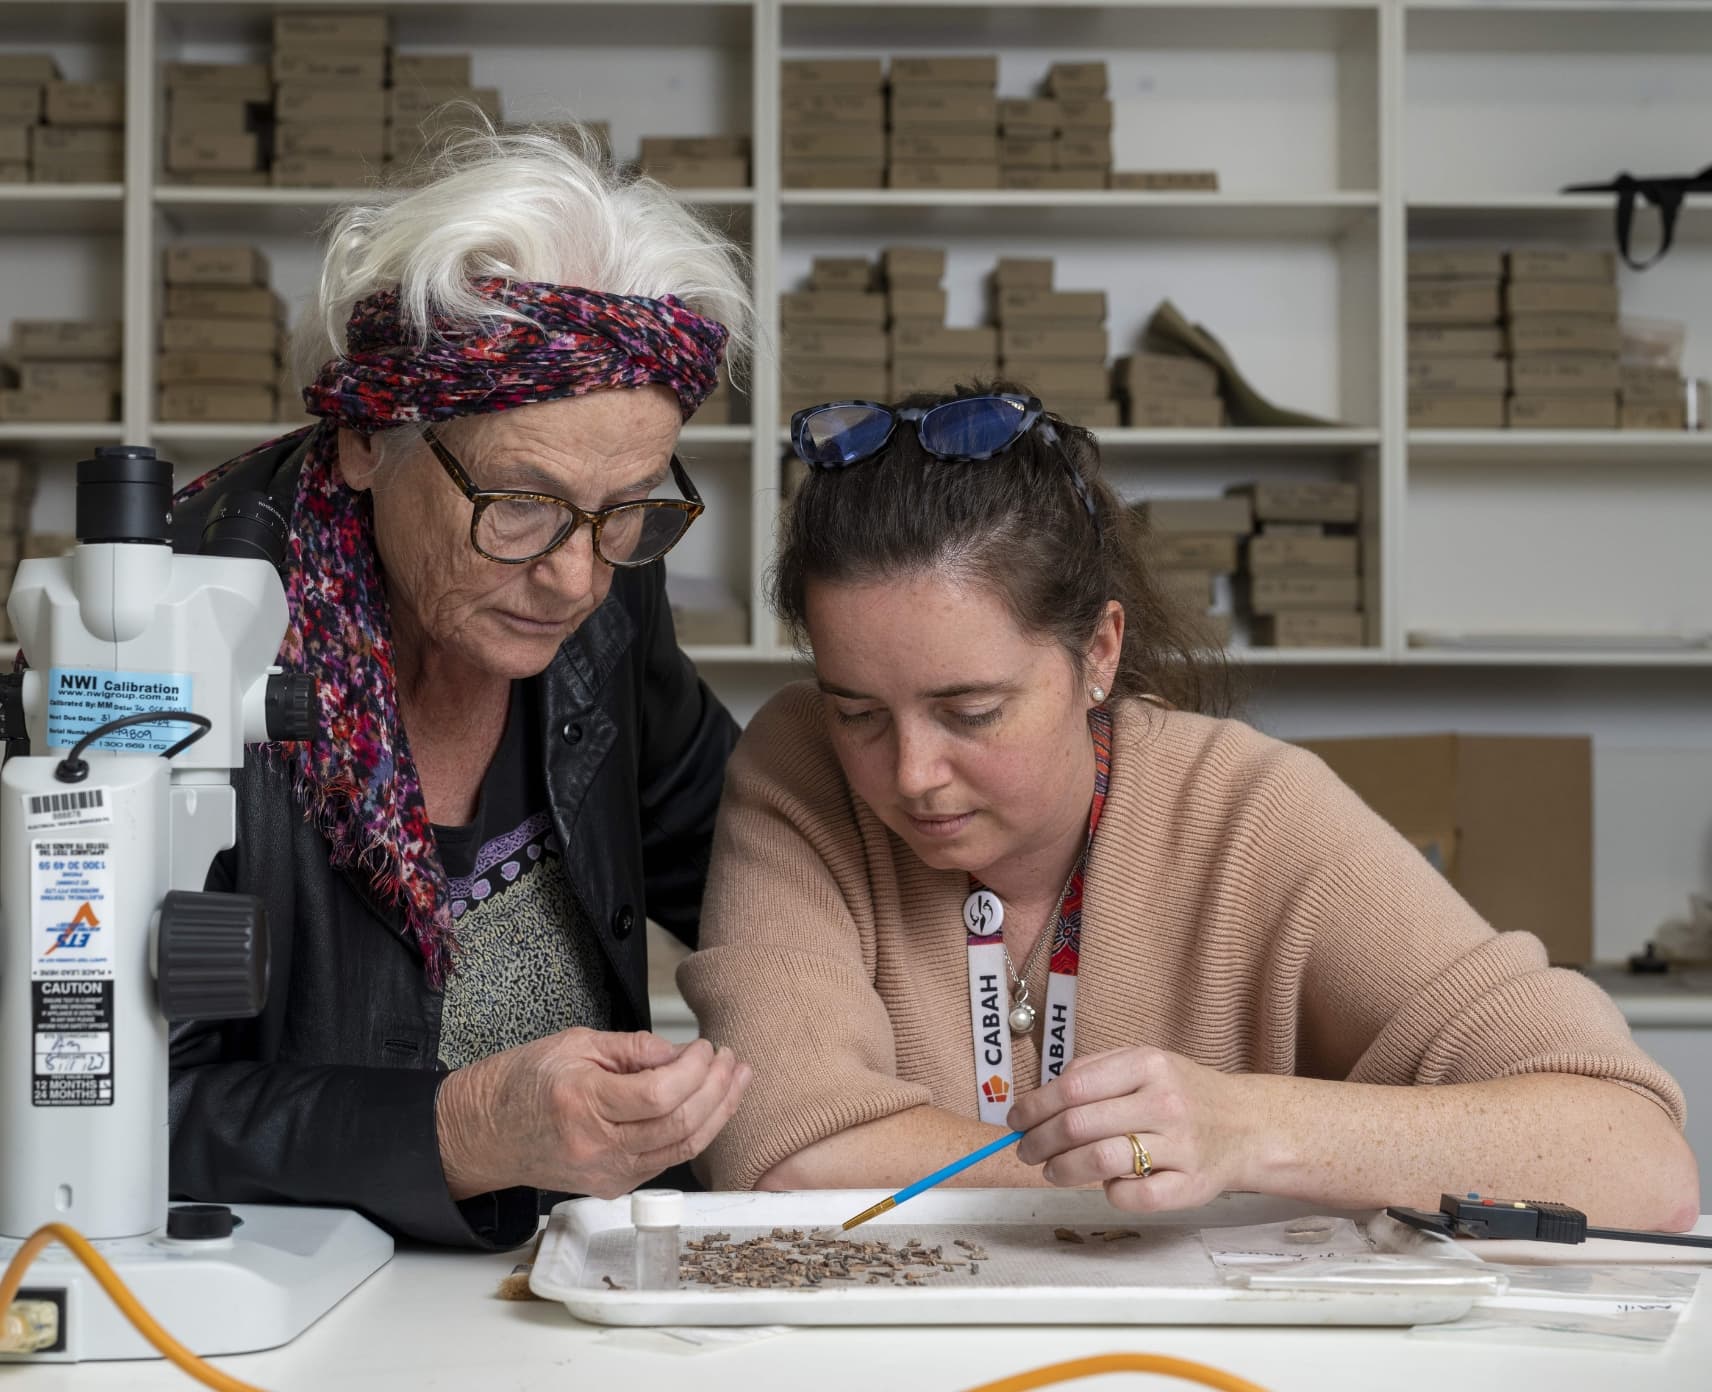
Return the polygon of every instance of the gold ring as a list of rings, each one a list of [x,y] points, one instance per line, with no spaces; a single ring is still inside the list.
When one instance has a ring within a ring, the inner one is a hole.
[[[1133,1177],[1145,1179],[1152,1174],[1153,1165],[1150,1154],[1136,1134],[1126,1133],[1133,1151]]]

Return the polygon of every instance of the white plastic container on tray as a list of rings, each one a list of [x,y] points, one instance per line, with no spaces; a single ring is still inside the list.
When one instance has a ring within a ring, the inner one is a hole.
[[[1112,1208],[1102,1192],[944,1189],[931,1191],[845,1235],[854,1241],[882,1239],[899,1248],[912,1237],[956,1255],[957,1238],[983,1247],[988,1256],[974,1275],[964,1268],[907,1285],[828,1282],[814,1288],[631,1290],[633,1246],[628,1200],[573,1199],[554,1208],[531,1275],[531,1289],[543,1299],[562,1301],[576,1318],[596,1324],[634,1326],[967,1324],[1082,1324],[1413,1325],[1449,1321],[1465,1314],[1475,1298],[1464,1290],[1250,1290],[1224,1283],[1198,1234],[1205,1229],[1280,1222],[1315,1212],[1301,1204],[1233,1194],[1193,1212],[1151,1216],[1126,1215]],[[779,1228],[830,1231],[884,1195],[865,1190],[776,1193],[686,1193],[681,1240],[688,1242],[719,1231],[738,1241]],[[1087,1235],[1097,1230],[1136,1229],[1140,1236],[1130,1240],[1066,1242],[1054,1236],[1060,1226]]]

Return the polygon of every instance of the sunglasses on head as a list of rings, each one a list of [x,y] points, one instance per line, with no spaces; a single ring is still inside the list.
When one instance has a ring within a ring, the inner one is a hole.
[[[833,402],[799,410],[791,419],[791,442],[796,455],[813,470],[836,471],[875,457],[885,446],[901,422],[913,426],[922,449],[935,458],[950,462],[978,462],[993,459],[1038,424],[1047,442],[1055,447],[1061,442],[1038,397],[1000,393],[957,398],[926,407],[895,408],[864,400]],[[1078,495],[1091,518],[1097,518],[1094,502],[1084,480],[1067,458],[1063,461]]]

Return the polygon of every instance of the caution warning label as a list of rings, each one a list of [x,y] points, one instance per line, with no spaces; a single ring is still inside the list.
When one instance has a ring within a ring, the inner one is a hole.
[[[32,1103],[37,1106],[105,1106],[113,1102],[113,980],[66,979],[32,982],[34,1048]]]

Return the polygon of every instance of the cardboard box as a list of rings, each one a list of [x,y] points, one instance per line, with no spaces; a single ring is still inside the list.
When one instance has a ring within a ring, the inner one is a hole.
[[[121,327],[119,321],[14,320],[12,332],[13,352],[19,359],[45,361],[117,361],[121,353]]]
[[[121,367],[116,361],[34,361],[18,364],[19,387],[23,390],[52,396],[65,395],[110,396],[117,397],[121,389]]]
[[[1258,482],[1234,486],[1226,491],[1233,496],[1247,496],[1251,501],[1256,520],[1264,524],[1295,523],[1328,524],[1354,524],[1360,520],[1361,510],[1360,488],[1352,482]]]
[[[1499,325],[1473,327],[1462,326],[1410,325],[1407,331],[1409,361],[1430,357],[1475,358],[1500,357],[1506,352],[1505,332]]]
[[[1155,570],[1194,569],[1217,574],[1229,574],[1235,572],[1239,564],[1237,535],[1160,534],[1148,547],[1148,561]]]
[[[1685,400],[1685,382],[1676,368],[1622,365],[1619,370],[1618,384],[1624,406],[1647,404],[1683,405]]]
[[[864,293],[873,288],[876,269],[874,263],[863,257],[815,257],[811,262],[809,281],[811,290],[838,290]]]
[[[990,130],[984,134],[902,131],[894,127],[888,143],[888,158],[895,164],[942,164],[964,162],[994,164],[999,160],[999,142],[996,133]]]
[[[1146,352],[1139,352],[1118,359],[1114,366],[1113,379],[1123,392],[1150,398],[1177,396],[1206,398],[1217,394],[1220,379],[1215,368],[1199,359],[1181,355]]]
[[[379,88],[384,86],[386,74],[386,54],[384,49],[364,51],[315,47],[307,48],[275,49],[272,57],[271,70],[273,81],[281,86],[290,84]],[[416,91],[412,88],[395,91]]]
[[[1513,317],[1558,314],[1603,318],[1615,321],[1619,310],[1618,288],[1613,284],[1564,281],[1510,281],[1506,287],[1505,302],[1508,314]]]
[[[749,186],[749,165],[747,159],[665,159],[648,162],[642,172],[661,183],[678,189],[701,189],[744,188]]]
[[[713,136],[645,136],[640,140],[639,159],[644,165],[656,160],[748,160],[751,143],[749,137],[740,135],[717,135]]]
[[[908,246],[891,246],[881,249],[880,263],[883,279],[888,286],[916,285],[938,286],[945,274],[947,254],[944,247]]]
[[[1583,966],[1592,960],[1592,748],[1590,739],[1449,735],[1304,741],[1380,816],[1418,846],[1438,847],[1437,863],[1472,906],[1499,931],[1531,931],[1543,941],[1551,962]]]
[[[1509,364],[1511,393],[1518,395],[1551,395],[1560,394],[1585,395],[1616,392],[1619,386],[1618,359],[1591,355],[1560,354],[1556,355],[1531,355],[1516,357]]]
[[[1407,316],[1410,324],[1474,324],[1497,323],[1501,317],[1500,287],[1497,281],[1435,281],[1410,282],[1407,292]]]
[[[1579,396],[1511,396],[1508,403],[1507,426],[1517,429],[1616,429],[1618,425],[1618,403],[1615,391],[1599,395]]]
[[[868,128],[883,138],[886,115],[886,100],[879,86],[835,86],[821,88],[785,89],[782,98],[781,126],[783,130]]]
[[[1070,98],[1059,101],[1059,132],[1109,136],[1114,124],[1114,109],[1111,100],[1103,97]]]
[[[1612,284],[1616,278],[1616,255],[1610,251],[1539,249],[1510,250],[1507,259],[1508,277],[1515,282],[1536,281],[1581,282]]]
[[[990,189],[1000,187],[1000,171],[996,161],[988,162],[902,163],[889,166],[886,186],[896,189]]]
[[[19,552],[18,559],[50,558],[65,555],[79,543],[75,535],[68,533],[32,532],[26,534]]]
[[[10,53],[0,54],[0,84],[10,85],[14,84],[41,85],[61,79],[62,74],[56,59],[50,52],[32,53]]]
[[[1105,171],[1101,169],[1073,169],[1003,168],[1001,172],[1001,186],[1008,189],[1052,190],[1063,191],[1097,191],[1105,188]]]
[[[869,130],[829,130],[808,129],[804,130],[786,130],[781,133],[782,158],[788,162],[814,161],[864,164],[882,162],[886,156],[886,143],[876,132]]]
[[[275,14],[273,18],[273,42],[277,46],[385,47],[390,41],[389,17],[383,12],[355,12],[325,13],[289,11]]]
[[[951,328],[940,324],[928,325],[909,323],[895,326],[891,332],[890,343],[894,353],[902,357],[939,358],[997,362],[998,344],[998,330],[988,326]]]
[[[1139,191],[1180,191],[1213,192],[1220,188],[1217,171],[1205,170],[1153,171],[1126,171],[1112,170],[1108,176],[1108,187],[1114,190]]]
[[[1073,291],[1005,288],[1000,286],[995,297],[996,316],[1001,324],[1026,323],[1048,323],[1059,327],[1103,324],[1107,315],[1107,299],[1105,291]]]
[[[1001,362],[1014,358],[1080,360],[1104,362],[1108,344],[1107,330],[1103,326],[1067,327],[1056,325],[1006,324],[999,329],[999,355]]]
[[[348,122],[376,126],[383,125],[388,117],[387,94],[379,88],[345,88],[290,84],[279,87],[275,103],[275,116],[284,125],[325,125]]]
[[[1055,262],[1052,258],[1028,258],[1000,257],[989,276],[995,289],[1034,289],[1049,290],[1053,287]]]
[[[999,100],[997,108],[997,119],[1003,133],[1033,136],[1039,131],[1049,136],[1058,130],[1061,114],[1059,102],[1051,98],[1004,98]]]
[[[914,57],[899,56],[892,59],[890,78],[894,93],[899,86],[919,85],[948,87],[953,86],[996,87],[998,79],[998,60],[995,54],[968,56]]]
[[[889,321],[894,325],[911,322],[933,324],[943,324],[946,315],[947,291],[937,288],[906,284],[901,287],[893,287],[887,291],[887,309]]]
[[[781,64],[782,85],[788,95],[794,89],[811,89],[842,86],[851,87],[860,86],[879,91],[885,80],[882,58],[870,58],[822,58],[784,59]]]
[[[1155,429],[1209,429],[1222,427],[1225,423],[1223,403],[1217,398],[1166,397],[1152,398],[1131,398],[1128,403],[1128,423],[1132,428]]]
[[[1110,397],[1110,384],[1108,374],[1102,364],[1045,359],[1007,359],[1004,365],[1005,376],[1029,387],[1038,395],[1068,396],[1085,399],[1104,399]]]
[[[218,319],[185,319],[169,317],[162,320],[160,326],[161,348],[167,352],[193,351],[266,354],[271,357],[277,356],[280,334],[278,326],[267,320]]]
[[[1504,427],[1506,419],[1505,407],[1506,399],[1502,392],[1480,395],[1410,395],[1408,402],[1408,427],[1424,429],[1496,429]]]
[[[51,393],[19,389],[0,390],[0,421],[19,422],[107,422],[118,418],[118,400],[115,394],[97,392]]]
[[[1112,153],[1110,137],[1102,135],[1070,135],[1060,134],[1053,143],[1054,166],[1061,169],[1086,169],[1109,170],[1112,163]]]
[[[259,135],[243,132],[220,134],[209,132],[171,133],[166,143],[166,168],[173,173],[200,171],[255,171],[262,165]]]
[[[1055,62],[1049,67],[1044,86],[1048,95],[1059,98],[1099,98],[1105,95],[1109,87],[1108,65],[1103,61],[1085,61],[1081,62]]]
[[[909,130],[983,131],[989,135],[996,131],[998,116],[998,103],[991,91],[959,86],[903,86],[893,88],[890,100],[891,125],[894,131]]]
[[[163,81],[169,93],[195,92],[218,93],[254,101],[268,101],[272,95],[272,80],[268,65],[260,63],[169,62],[163,65]]]
[[[885,326],[886,298],[883,294],[821,291],[786,292],[780,298],[781,317],[787,329],[797,325],[804,327],[821,327],[833,325],[853,325],[878,331]]]
[[[1254,615],[1269,615],[1307,610],[1323,612],[1357,613],[1361,607],[1361,580],[1355,576],[1321,576],[1263,575],[1246,578],[1244,587],[1245,603]]]
[[[1254,576],[1286,574],[1297,575],[1353,575],[1359,572],[1359,540],[1351,536],[1309,536],[1269,533],[1250,538],[1246,550],[1247,570]]]
[[[170,285],[165,289],[164,314],[169,317],[186,318],[226,318],[264,320],[277,324],[284,319],[284,304],[276,292],[265,286],[192,285]]]
[[[1407,254],[1407,277],[1411,282],[1424,280],[1497,281],[1504,275],[1505,253],[1501,248],[1461,248],[1412,251]]]
[[[17,161],[8,160],[0,162],[0,184],[18,184],[30,182],[30,167],[26,161]]]
[[[1618,324],[1613,318],[1558,315],[1512,317],[1506,329],[1506,340],[1509,351],[1518,356],[1540,353],[1588,353],[1614,357],[1620,352],[1620,333]]]
[[[273,352],[249,352],[186,350],[162,352],[157,359],[157,376],[162,385],[188,383],[268,386],[271,391],[278,374],[278,362]]]
[[[884,400],[889,392],[888,374],[884,368],[864,363],[816,364],[798,363],[787,367],[781,379],[783,397],[822,402],[846,399]]]
[[[789,189],[879,189],[885,186],[886,167],[883,162],[868,164],[828,164],[816,161],[787,161],[782,166],[782,187]]]
[[[671,611],[678,643],[685,646],[730,646],[747,644],[749,640],[749,621],[747,608],[741,605],[719,609],[693,609],[671,604]]]
[[[1255,616],[1252,625],[1252,638],[1255,646],[1282,648],[1339,648],[1364,646],[1366,641],[1365,620],[1362,613],[1302,610]]]
[[[877,329],[833,325],[829,327],[807,325],[792,327],[784,337],[784,354],[786,361],[856,363],[884,367],[892,355],[891,340]]]
[[[1624,430],[1653,430],[1680,431],[1687,428],[1687,415],[1685,398],[1672,403],[1652,402],[1629,403],[1626,399],[1620,407],[1618,428]]]
[[[1122,424],[1119,406],[1114,400],[1054,397],[1044,403],[1048,409],[1066,421],[1081,428],[1095,431],[1119,428]]]
[[[1176,535],[1240,537],[1252,534],[1254,523],[1251,500],[1244,496],[1152,499],[1140,505],[1140,514],[1147,528],[1158,538]]]
[[[120,183],[124,176],[123,156],[52,156],[36,161],[31,167],[31,180],[37,183]]]
[[[197,171],[167,172],[166,181],[177,185],[219,187],[269,187],[271,182],[268,172],[264,170],[245,171]]]
[[[1491,357],[1451,358],[1426,357],[1412,360],[1408,363],[1407,376],[1409,390],[1412,395],[1442,394],[1447,395],[1473,395],[1502,394],[1507,388],[1507,363],[1503,359]]]
[[[415,127],[436,118],[460,124],[468,124],[472,107],[496,125],[502,120],[502,102],[499,90],[491,87],[412,87],[389,89],[385,94],[387,116],[395,123]]]
[[[375,176],[378,162],[305,156],[276,157],[270,170],[271,182],[276,187],[352,188],[367,185]]]
[[[30,131],[30,158],[37,160],[51,160],[56,157],[118,159],[124,154],[124,128],[39,126]]]
[[[43,88],[31,85],[0,85],[0,121],[9,124],[33,124],[41,120]]]
[[[246,132],[255,128],[265,107],[240,97],[216,93],[212,95],[194,91],[170,95],[167,129],[168,135],[191,135],[203,133],[225,134]]]
[[[30,159],[33,133],[48,128],[23,125],[0,125],[0,162],[11,163],[26,163]]]
[[[1208,609],[1214,601],[1214,576],[1210,571],[1187,569],[1156,569],[1152,576],[1155,585],[1170,603],[1180,607],[1201,611]]]
[[[125,120],[125,91],[123,83],[110,81],[82,82],[53,81],[45,84],[43,109],[46,121],[51,125],[122,126]]]
[[[471,57],[470,53],[403,53],[393,52],[391,66],[393,84],[398,87],[414,86],[435,87],[467,87],[472,84]]]
[[[972,385],[978,381],[991,381],[997,377],[996,367],[991,361],[972,358],[903,356],[892,361],[890,398],[895,400],[916,391],[949,392],[953,387]]]
[[[159,394],[159,417],[166,421],[274,422],[276,413],[275,393],[272,386],[240,385],[178,385],[163,387]]]
[[[1001,139],[999,146],[999,158],[1007,176],[1017,170],[1030,168],[1044,170],[1053,169],[1054,151],[1054,141],[1050,138],[1023,138],[1007,135]]]
[[[258,247],[243,244],[171,245],[163,251],[163,275],[167,285],[228,286],[265,285],[270,277],[267,259]]]

